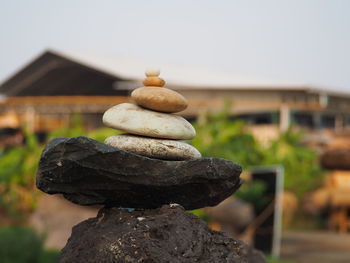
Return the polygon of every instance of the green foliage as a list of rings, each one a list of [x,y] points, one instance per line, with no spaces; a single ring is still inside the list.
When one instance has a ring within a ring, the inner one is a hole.
[[[71,119],[69,124],[68,127],[64,127],[51,132],[48,137],[48,140],[51,140],[58,137],[72,137],[81,136],[85,134],[85,131],[84,131],[82,119],[80,114],[75,114]]]
[[[278,259],[271,256],[270,256],[268,257],[267,258],[267,262],[270,263],[295,263],[295,261],[294,260]]]
[[[243,184],[235,194],[235,196],[241,199],[246,201],[246,202],[254,204],[255,207],[259,209],[265,206],[266,206],[269,201],[268,198],[264,197],[264,193],[266,189],[266,184],[262,181],[255,181]]]
[[[262,164],[270,165],[281,164],[284,166],[285,176],[285,188],[293,192],[300,198],[304,193],[319,187],[322,182],[322,170],[318,163],[317,153],[306,147],[300,142],[303,135],[302,133],[290,129],[284,133],[277,139],[271,142],[270,146],[265,150],[264,158],[261,163]]]
[[[207,156],[223,158],[235,161],[246,167],[259,164],[263,158],[263,154],[258,143],[251,134],[247,132],[244,123],[241,121],[229,121],[227,112],[225,111],[215,114],[208,114],[202,117],[200,121],[193,124],[197,132],[196,137],[192,140],[192,144],[201,152],[203,156]]]
[[[11,218],[14,223],[22,223],[26,216],[35,208],[37,196],[41,193],[35,188],[35,175],[40,156],[44,146],[38,143],[34,134],[26,131],[26,145],[15,147],[5,152],[0,148],[0,207],[7,216]],[[82,126],[81,120],[79,115],[77,115],[70,124],[68,128],[57,130],[48,135],[48,140],[59,137],[65,137],[86,136],[97,140],[103,142],[105,138],[119,132],[112,129],[103,128],[89,132],[85,132]]]
[[[215,114],[209,114],[202,116],[194,125],[197,131],[197,136],[192,140],[192,144],[201,152],[203,156],[211,156],[225,158],[240,163],[245,169],[253,166],[272,165],[283,165],[285,170],[285,188],[294,192],[299,198],[306,192],[315,189],[322,181],[321,176],[322,172],[318,164],[316,153],[300,143],[301,133],[290,129],[268,145],[262,145],[248,132],[243,122],[230,120],[225,109],[223,112]],[[260,191],[259,186],[249,186],[248,188],[242,187],[240,194],[246,198],[252,195],[252,191]],[[243,193],[244,189],[247,193]]]
[[[208,222],[210,221],[210,216],[201,209],[194,209],[196,210],[187,211],[189,212],[200,218],[205,221]]]
[[[39,263],[56,263],[58,262],[59,254],[60,256],[60,251],[54,250],[50,250],[47,249],[43,250],[41,254],[39,259]]]
[[[35,207],[35,197],[37,193],[35,190],[34,177],[38,161],[41,153],[42,147],[38,145],[36,138],[33,134],[27,133],[26,136],[27,142],[25,146],[13,148],[7,152],[2,152],[0,160],[0,206],[11,216],[16,220],[21,220],[21,214],[25,214]]]
[[[24,227],[4,227],[0,229],[0,258],[2,263],[50,263],[57,262],[58,258],[58,253],[55,251],[45,251],[43,247],[44,236],[38,236],[32,229]]]
[[[102,128],[100,129],[99,129],[88,132],[86,136],[100,142],[104,142],[104,140],[108,137],[114,135],[122,133],[113,129],[107,128]]]
[[[100,142],[103,142],[107,137],[118,134],[121,132],[108,128],[102,128],[91,131],[88,131],[84,130],[84,128],[81,117],[78,113],[77,115],[74,115],[69,125],[69,127],[65,127],[57,130],[50,133],[47,140],[51,140],[58,137],[70,137],[85,136],[91,138]]]

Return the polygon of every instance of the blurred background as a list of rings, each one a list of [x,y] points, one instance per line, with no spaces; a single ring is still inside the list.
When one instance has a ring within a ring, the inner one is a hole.
[[[132,90],[141,86],[145,68],[156,67],[161,69],[161,77],[167,81],[167,87],[176,90],[187,98],[190,106],[180,114],[193,123],[198,134],[191,143],[205,156],[221,157],[240,163],[244,169],[245,183],[237,193],[217,207],[191,211],[208,222],[212,229],[224,231],[251,244],[265,252],[270,262],[350,262],[350,51],[350,2],[345,0],[283,0],[159,1],[66,0],[56,1],[33,0],[27,1],[14,0],[0,2],[0,254],[1,262],[56,262],[58,252],[65,244],[73,225],[96,215],[98,207],[82,207],[71,204],[59,196],[49,196],[35,189],[35,173],[42,149],[48,140],[57,137],[87,136],[103,142],[106,137],[115,134],[114,130],[103,127],[101,119],[104,110],[116,104],[130,101],[129,96]]]

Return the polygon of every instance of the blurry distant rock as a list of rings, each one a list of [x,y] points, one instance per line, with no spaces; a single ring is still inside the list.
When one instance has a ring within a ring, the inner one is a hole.
[[[305,213],[316,216],[316,215],[320,215],[326,211],[329,208],[330,204],[330,199],[331,189],[324,187],[323,187],[305,195],[302,201],[302,208]]]
[[[84,207],[73,204],[59,195],[52,196],[50,195],[41,195],[38,201],[38,205],[29,219],[29,225],[41,233],[46,234],[45,247],[53,249],[62,249],[66,243],[71,233],[72,227],[82,221],[97,215],[98,209],[93,207]]]
[[[62,252],[60,258],[60,263],[84,263],[94,262],[116,263],[135,262],[159,263],[163,262],[180,263],[192,263],[196,262],[207,263],[261,263],[265,262],[263,255],[242,242],[229,237],[222,233],[210,230],[204,221],[191,214],[185,212],[182,206],[164,206],[159,209],[130,212],[116,208],[100,210],[97,217],[85,221],[74,227],[72,235]]]
[[[321,165],[325,168],[329,169],[350,170],[350,148],[346,148],[348,149],[330,149],[324,152],[321,157]]]
[[[223,230],[232,236],[236,236],[242,232],[254,219],[254,210],[252,205],[245,202],[232,196],[222,202],[218,205],[214,207],[206,208],[205,211],[209,214],[210,218],[221,225]]]
[[[164,204],[177,203],[188,209],[194,209],[217,204],[232,194],[241,185],[240,174],[242,169],[239,165],[227,160],[216,158],[200,158],[183,161],[166,161],[144,157],[95,141],[86,137],[78,137],[74,138],[59,138],[51,141],[44,150],[39,165],[36,184],[39,189],[50,194],[62,193],[66,199],[78,204],[85,205],[103,204],[118,207],[147,208],[157,208]]]

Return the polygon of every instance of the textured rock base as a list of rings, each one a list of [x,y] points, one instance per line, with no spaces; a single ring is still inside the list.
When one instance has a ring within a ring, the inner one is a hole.
[[[117,263],[134,262],[161,263],[191,263],[195,262],[210,263],[238,263],[247,262],[255,263],[266,262],[261,253],[240,241],[228,237],[223,233],[210,230],[205,222],[193,215],[188,213],[179,205],[165,206],[158,209],[131,212],[115,208],[101,209],[96,218],[89,219],[75,226],[71,236],[61,253],[60,259],[61,263],[113,262]]]

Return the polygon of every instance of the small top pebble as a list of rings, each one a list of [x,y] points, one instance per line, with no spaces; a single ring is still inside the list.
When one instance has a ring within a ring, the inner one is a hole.
[[[154,87],[162,87],[164,86],[166,82],[161,78],[157,77],[160,75],[160,70],[156,69],[149,69],[145,71],[146,76],[147,76],[143,81],[143,85],[147,87],[151,86]]]
[[[153,69],[149,68],[151,69],[146,69],[145,74],[147,77],[158,77],[160,74],[160,70],[158,69]]]

